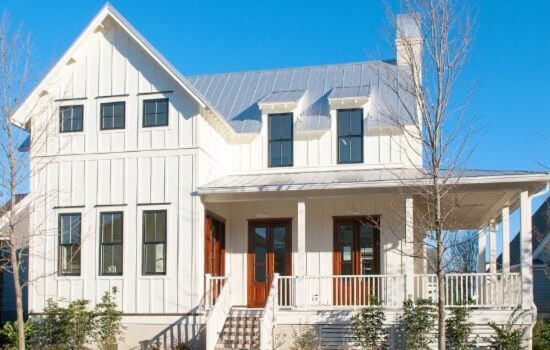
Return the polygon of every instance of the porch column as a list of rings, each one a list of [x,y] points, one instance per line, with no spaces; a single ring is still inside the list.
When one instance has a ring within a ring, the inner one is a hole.
[[[510,211],[508,205],[502,209],[502,215],[501,213],[502,221],[502,271],[505,275],[510,272],[510,254],[509,250],[510,244]]]
[[[413,195],[407,194],[405,200],[405,237],[403,250],[404,254],[403,259],[403,270],[405,277],[405,298],[414,297],[414,259],[413,255],[414,251],[414,224]]]
[[[298,278],[296,289],[296,301],[297,305],[304,305],[306,296],[305,287],[305,280],[303,277],[307,274],[306,257],[306,204],[304,198],[299,198],[297,204],[297,251],[295,263],[294,273]]]
[[[532,249],[532,229],[531,206],[531,200],[529,197],[529,192],[526,190],[520,192],[520,256],[522,301],[522,309],[531,309],[533,302],[533,292]]]
[[[494,219],[491,219],[489,225],[489,270],[491,274],[495,274],[497,272],[496,259],[496,224]]]
[[[482,273],[486,272],[486,264],[485,260],[486,248],[486,239],[485,228],[481,228],[483,229],[478,230],[478,266],[477,270],[478,273]]]

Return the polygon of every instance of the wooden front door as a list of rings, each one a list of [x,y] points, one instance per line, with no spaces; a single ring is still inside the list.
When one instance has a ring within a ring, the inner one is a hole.
[[[205,273],[215,276],[225,276],[225,223],[223,219],[211,213],[207,213],[205,219]]]
[[[334,224],[333,272],[336,277],[333,286],[333,297],[335,305],[365,305],[368,301],[369,295],[374,293],[376,287],[371,279],[359,277],[366,275],[375,275],[380,273],[380,240],[379,217],[334,217]]]
[[[257,221],[249,221],[248,250],[248,307],[264,307],[268,296],[272,278],[274,273],[282,275],[290,275],[292,271],[291,262],[291,222],[288,218],[279,220]]]

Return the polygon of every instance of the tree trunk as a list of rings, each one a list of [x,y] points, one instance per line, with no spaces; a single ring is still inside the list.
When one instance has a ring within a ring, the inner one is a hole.
[[[25,331],[24,324],[23,305],[22,288],[20,279],[19,262],[17,254],[17,249],[16,245],[12,243],[10,247],[10,260],[12,267],[14,290],[15,290],[16,308],[17,320],[18,342],[18,350],[25,350]]]

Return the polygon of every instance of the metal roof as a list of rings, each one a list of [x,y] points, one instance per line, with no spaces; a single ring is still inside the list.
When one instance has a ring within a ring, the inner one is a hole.
[[[257,103],[276,102],[293,102],[303,96],[303,107],[301,113],[297,117],[297,123],[296,130],[330,130],[330,117],[329,96],[336,97],[366,97],[374,88],[378,92],[377,96],[388,95],[388,91],[381,86],[381,76],[387,76],[396,66],[394,61],[370,61],[364,62],[267,70],[203,75],[187,77],[187,80],[231,126],[237,133],[255,133],[261,130],[261,112]]]

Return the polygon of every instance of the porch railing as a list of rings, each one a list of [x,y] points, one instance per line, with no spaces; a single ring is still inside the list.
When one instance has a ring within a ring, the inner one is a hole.
[[[215,304],[226,282],[227,278],[226,276],[213,276],[210,274],[205,274],[205,291],[204,306],[205,310],[210,310]]]
[[[274,274],[271,284],[263,313],[260,322],[260,350],[270,350],[274,349],[274,330],[276,323],[276,316],[279,305],[278,297],[279,297],[279,274]]]
[[[206,350],[212,350],[215,348],[226,319],[231,311],[232,303],[231,276],[221,278],[215,277],[210,277],[210,281],[207,280],[207,286],[212,284],[216,288],[207,290],[207,295],[211,295],[205,300],[211,300],[212,303],[206,318]],[[219,286],[219,293],[215,291],[218,291],[217,286]]]
[[[296,286],[297,276],[278,276],[278,300],[279,306],[284,307],[289,307],[296,306]]]
[[[361,307],[371,305],[371,296],[375,296],[386,307],[401,307],[404,299],[405,290],[404,281],[405,283],[404,275],[354,275],[342,276],[328,275],[326,276],[304,276],[302,286],[305,290],[305,306],[314,307]]]
[[[456,274],[445,274],[445,301],[447,306],[459,306],[482,307],[492,308],[495,307],[515,307],[521,303],[521,279],[519,273],[510,273],[506,274],[502,273],[493,274],[489,273],[456,273]],[[414,282],[414,295],[415,299],[421,298],[437,300],[437,293],[438,289],[437,278],[436,274],[428,274],[426,275],[415,275]]]

